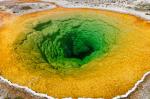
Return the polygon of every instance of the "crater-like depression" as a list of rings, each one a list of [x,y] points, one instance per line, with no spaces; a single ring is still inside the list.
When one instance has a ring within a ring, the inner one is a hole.
[[[19,42],[17,41],[16,51],[20,53],[18,54],[27,55],[22,57],[29,62],[30,61],[34,58],[36,58],[36,59],[32,61],[37,61],[37,59],[46,63],[50,66],[48,67],[51,68],[58,70],[66,69],[71,68],[79,68],[83,65],[88,63],[93,60],[104,55],[109,51],[116,40],[116,36],[118,31],[118,29],[104,21],[99,19],[84,17],[86,16],[71,16],[66,18],[54,19],[48,18],[44,21],[40,21],[35,25],[30,28],[31,32],[26,33],[25,32],[23,37],[21,33],[21,40],[19,35],[19,40],[20,38]],[[38,55],[40,55],[40,60]]]

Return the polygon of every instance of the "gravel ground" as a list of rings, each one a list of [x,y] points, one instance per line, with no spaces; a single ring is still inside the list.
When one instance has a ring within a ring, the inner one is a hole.
[[[16,88],[12,86],[10,86],[10,85],[3,82],[0,82],[0,99],[48,99],[46,98],[42,98],[31,94],[27,92],[22,89]]]
[[[125,99],[150,99],[150,75],[149,75],[143,80],[145,81],[138,85],[138,86],[135,91],[131,93],[128,97],[128,98]]]
[[[8,2],[4,1],[0,1],[0,11],[1,11],[17,15],[20,15],[34,12],[39,11],[50,9],[54,8],[57,6],[48,2],[37,2],[39,1],[35,2],[36,1],[32,2],[26,2],[19,0],[21,1],[14,1],[16,2],[12,1],[6,1]]]

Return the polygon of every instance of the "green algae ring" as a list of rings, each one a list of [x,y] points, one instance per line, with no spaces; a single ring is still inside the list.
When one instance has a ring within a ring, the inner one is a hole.
[[[37,23],[32,27],[28,27],[32,30],[24,35],[21,40],[15,42],[19,42],[16,47],[17,51],[19,54],[24,53],[28,56],[27,59],[33,61],[28,57],[33,58],[38,58],[37,54],[33,54],[29,52],[33,49],[34,53],[37,53],[41,55],[40,57],[41,57],[39,61],[43,61],[48,64],[50,69],[61,70],[72,68],[79,68],[96,58],[101,57],[107,53],[115,42],[116,40],[117,33],[119,30],[115,27],[101,19],[96,16],[94,17],[96,18],[86,16],[82,14],[76,14],[69,16],[64,16],[62,19],[61,17],[57,18],[50,17],[37,20]],[[25,60],[25,58],[27,57],[23,56]],[[22,33],[20,36],[23,35]]]

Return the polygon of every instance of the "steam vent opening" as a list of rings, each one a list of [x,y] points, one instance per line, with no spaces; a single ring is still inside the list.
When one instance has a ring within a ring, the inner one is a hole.
[[[26,34],[28,35],[23,39],[28,39],[16,48],[21,49],[25,51],[29,50],[29,48],[36,49],[37,52],[38,50],[41,55],[43,60],[48,64],[49,64],[49,67],[54,69],[59,70],[71,68],[80,68],[82,65],[87,64],[93,60],[99,57],[101,57],[106,54],[105,53],[109,51],[111,47],[114,43],[116,39],[116,35],[118,31],[119,30],[102,20],[80,16],[80,19],[76,16],[71,16],[63,18],[62,18],[55,20],[56,19],[51,19],[49,18],[44,21],[39,21],[33,28],[32,26],[32,31]],[[37,56],[29,54],[28,56],[34,57],[38,57]],[[20,40],[23,41],[25,40]],[[20,50],[19,53],[21,52]]]
[[[71,32],[65,33],[60,37],[56,37],[59,35],[55,35],[54,40],[48,37],[45,38],[41,44],[40,48],[43,55],[48,62],[51,63],[54,61],[59,63],[62,64],[68,61],[72,61],[72,65],[71,63],[72,67],[73,65],[74,64],[79,67],[83,64],[88,62],[89,61],[90,61],[91,56],[98,51],[104,52],[103,51],[105,50],[106,42],[105,43],[104,38],[101,38],[101,36],[99,34],[93,33],[86,31],[88,32],[81,32],[77,30],[71,30]],[[60,34],[62,33],[57,33]],[[89,58],[88,60],[86,59]]]

